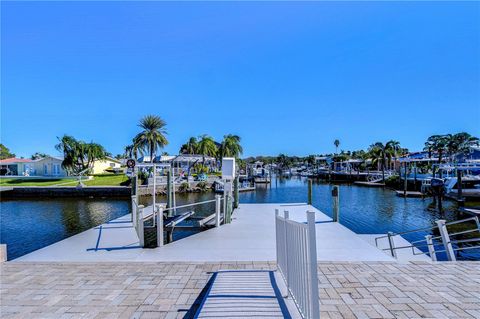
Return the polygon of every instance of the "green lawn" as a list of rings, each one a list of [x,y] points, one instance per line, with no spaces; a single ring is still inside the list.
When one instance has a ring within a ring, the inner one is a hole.
[[[120,184],[124,183],[128,181],[128,177],[126,175],[122,174],[105,174],[103,175],[94,175],[93,179],[84,182],[85,185],[90,186],[125,186]]]
[[[53,179],[39,179],[7,178],[2,178],[0,181],[0,186],[52,186],[56,185],[61,186],[77,186],[77,179],[67,179],[63,178]],[[127,182],[129,177],[123,174],[105,174],[101,175],[96,175],[90,180],[82,182],[88,186],[125,186],[120,184]]]
[[[49,186],[71,182],[74,182],[74,180],[70,179],[59,178],[55,179],[36,179],[28,178],[30,179],[14,178],[4,178],[0,179],[0,186]]]

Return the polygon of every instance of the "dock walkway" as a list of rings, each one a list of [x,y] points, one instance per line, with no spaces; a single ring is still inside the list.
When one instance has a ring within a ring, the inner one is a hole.
[[[276,260],[275,227],[275,220],[274,216],[276,207],[282,212],[288,209],[291,219],[306,222],[306,210],[312,210],[316,211],[317,231],[317,255],[319,261],[393,261],[393,258],[341,224],[331,222],[331,218],[312,206],[301,204],[242,204],[234,211],[232,223],[213,228],[174,242],[160,248],[146,249],[141,249],[134,229],[128,215],[76,235],[16,259],[16,261],[94,262],[105,261],[153,261],[211,262],[234,261],[255,261]],[[421,255],[426,261],[428,256]]]
[[[286,303],[292,298],[285,300],[280,291],[274,271],[268,270],[226,270],[213,273],[212,282],[197,312],[195,318],[244,318],[248,317],[265,318],[285,318],[290,319],[294,317],[301,318],[292,302],[290,306],[290,311]],[[280,282],[284,281],[280,277]]]

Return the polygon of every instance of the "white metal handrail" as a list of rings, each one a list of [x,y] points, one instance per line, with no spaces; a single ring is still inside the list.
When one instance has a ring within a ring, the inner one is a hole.
[[[284,212],[284,217],[281,217],[276,209],[276,239],[277,267],[287,285],[288,293],[292,298],[302,317],[307,319],[314,318],[319,318],[319,307],[318,284],[316,244],[315,221],[315,212],[307,212],[307,224],[289,220],[288,210]]]
[[[378,239],[388,238],[389,248],[381,249],[390,251],[391,255],[396,258],[396,250],[411,248],[414,255],[426,254],[427,252],[423,252],[419,253],[415,252],[415,248],[428,247],[428,252],[433,262],[437,260],[436,253],[445,252],[449,261],[456,261],[455,251],[480,248],[480,245],[465,247],[458,247],[454,248],[452,244],[476,242],[480,242],[480,237],[461,240],[451,240],[450,238],[454,236],[476,232],[480,232],[480,222],[478,216],[450,222],[446,222],[445,220],[436,220],[437,226],[428,227],[397,233],[390,232],[386,235],[375,238],[376,245],[378,248]],[[396,247],[392,238],[395,236],[429,230],[433,230],[439,228],[439,236],[426,235],[424,239],[411,242],[411,245]],[[465,230],[449,233],[447,229],[447,226],[468,222],[469,221],[475,221],[476,226],[472,229]],[[439,246],[443,245],[444,249],[442,250],[435,249],[435,246]],[[435,243],[434,240],[440,240],[442,243]],[[417,245],[422,242],[424,244]]]

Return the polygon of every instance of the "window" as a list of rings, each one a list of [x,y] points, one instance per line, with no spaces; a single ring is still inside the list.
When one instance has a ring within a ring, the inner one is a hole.
[[[48,165],[46,164],[44,164],[44,175],[48,175]]]

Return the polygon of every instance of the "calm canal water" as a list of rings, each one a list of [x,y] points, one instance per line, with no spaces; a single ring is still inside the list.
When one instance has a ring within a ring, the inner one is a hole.
[[[130,212],[130,201],[125,199],[95,199],[57,198],[55,199],[31,199],[5,200],[1,201],[1,230],[0,235],[1,243],[7,243],[9,260],[13,259],[121,216]],[[456,205],[448,200],[444,202],[444,213],[440,214],[431,203],[431,199],[404,198],[397,197],[393,191],[386,189],[362,187],[351,185],[340,185],[340,222],[355,232],[365,234],[380,234],[388,231],[399,232],[420,228],[434,226],[435,220],[443,218],[449,221],[469,217],[458,212]],[[256,192],[240,193],[240,203],[274,203],[307,202],[307,179],[298,178],[290,179],[274,179],[271,185],[259,185]],[[331,217],[332,204],[331,195],[332,185],[313,182],[313,205]],[[185,203],[213,199],[214,193],[177,194],[177,206]],[[460,251],[459,259],[480,259],[480,249]],[[213,204],[206,204],[194,208],[198,216],[209,215],[214,209]],[[410,241],[423,239],[427,232],[404,235]],[[174,240],[191,235],[192,232],[175,232]],[[145,197],[145,204],[152,200]],[[188,210],[184,208],[176,213]],[[161,196],[158,201],[165,200]]]

